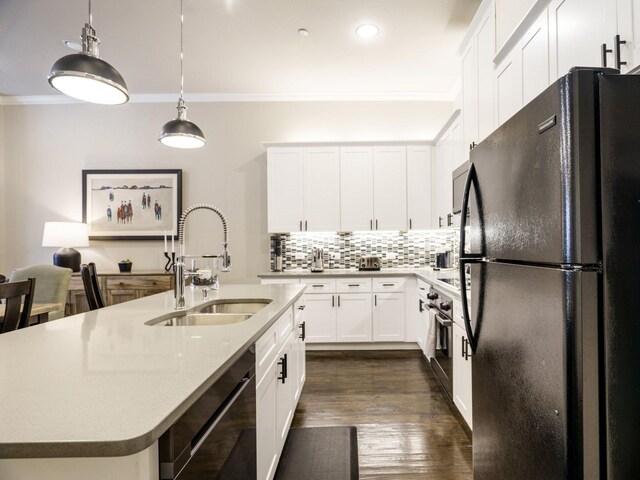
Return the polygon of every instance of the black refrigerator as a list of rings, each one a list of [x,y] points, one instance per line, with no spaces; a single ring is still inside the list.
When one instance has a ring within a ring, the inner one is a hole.
[[[470,266],[472,291],[470,303],[462,294],[466,327],[473,354],[473,480],[640,479],[640,198],[640,76],[617,74],[617,70],[576,68],[558,80],[472,150],[463,201],[463,215],[460,236],[460,273],[463,290],[465,267]]]

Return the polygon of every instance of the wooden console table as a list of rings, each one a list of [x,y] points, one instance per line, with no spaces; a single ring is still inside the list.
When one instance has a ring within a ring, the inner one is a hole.
[[[98,282],[104,299],[107,305],[113,305],[140,298],[173,289],[174,283],[173,274],[155,271],[134,272],[127,273],[106,273],[98,274]],[[72,315],[89,311],[89,307],[87,301],[82,280],[79,273],[73,273],[70,283],[65,309],[66,315]]]

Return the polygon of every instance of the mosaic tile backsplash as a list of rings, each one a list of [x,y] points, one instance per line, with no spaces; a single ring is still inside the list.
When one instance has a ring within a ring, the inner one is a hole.
[[[458,232],[453,230],[436,230],[432,231],[408,232],[364,232],[342,233],[296,233],[276,235],[271,236],[271,269],[274,269],[274,245],[277,238],[282,239],[283,261],[283,270],[309,269],[312,247],[324,248],[325,269],[334,269],[357,268],[359,257],[366,255],[376,255],[381,257],[382,268],[421,268],[435,266],[435,254],[442,249],[453,251],[453,264],[457,266],[458,250]]]

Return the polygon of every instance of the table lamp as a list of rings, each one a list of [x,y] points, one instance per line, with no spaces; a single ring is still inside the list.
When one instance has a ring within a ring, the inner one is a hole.
[[[69,268],[74,272],[80,271],[81,257],[80,253],[72,247],[89,247],[89,242],[88,235],[87,224],[83,223],[67,222],[45,222],[42,245],[44,247],[62,247],[53,254],[53,264],[57,266]]]

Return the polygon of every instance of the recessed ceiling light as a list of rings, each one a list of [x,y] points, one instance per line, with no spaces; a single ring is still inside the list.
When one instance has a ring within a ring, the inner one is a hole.
[[[306,37],[310,36],[309,35],[309,32],[305,29],[304,28],[300,28],[297,32],[299,36]]]
[[[82,51],[82,45],[79,43],[75,41],[71,40],[62,40],[63,45],[68,48],[75,51]]]
[[[368,39],[377,36],[379,32],[379,28],[375,25],[371,24],[363,24],[356,28],[356,33],[359,37]]]

